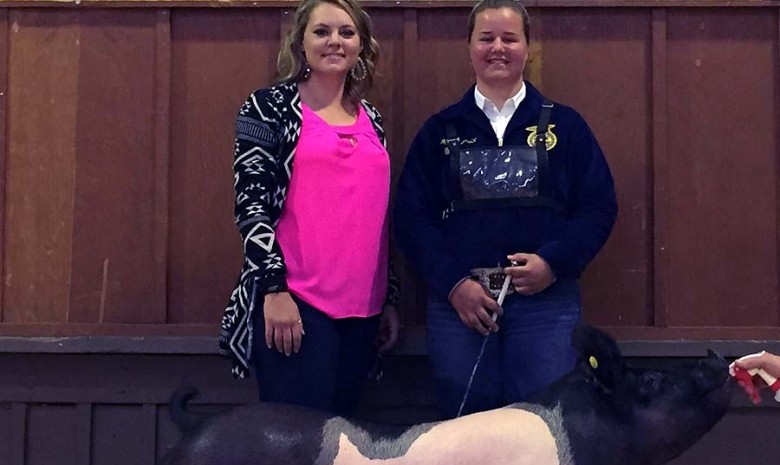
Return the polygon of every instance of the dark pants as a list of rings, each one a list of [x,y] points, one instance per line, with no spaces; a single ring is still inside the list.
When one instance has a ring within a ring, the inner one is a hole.
[[[503,305],[504,315],[498,322],[500,329],[489,336],[485,350],[477,370],[462,414],[493,409],[524,400],[573,368],[577,356],[571,344],[571,332],[580,320],[580,306],[576,283],[565,285],[554,295],[545,294],[528,297],[515,294],[508,296]],[[440,411],[445,418],[454,418],[457,414],[476,360],[484,340],[483,336],[463,324],[454,308],[448,303],[429,302],[427,316],[427,329],[428,347]]]
[[[258,381],[260,401],[281,402],[306,406],[341,415],[349,415],[353,412],[376,353],[375,343],[380,317],[333,319],[310,305],[293,296],[300,313],[305,333],[299,352],[288,357],[274,348],[268,349],[265,342],[265,329],[261,301],[255,308],[253,319],[253,336],[252,361]]]

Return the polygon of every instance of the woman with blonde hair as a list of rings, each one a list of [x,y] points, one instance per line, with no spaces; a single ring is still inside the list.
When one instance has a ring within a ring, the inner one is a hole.
[[[235,214],[244,247],[244,267],[222,321],[220,350],[233,360],[233,376],[246,378],[252,366],[259,382],[260,400],[300,404],[344,415],[352,412],[377,349],[386,350],[396,341],[399,323],[397,313],[398,287],[389,267],[387,213],[390,184],[390,165],[380,113],[363,98],[373,80],[379,45],[372,36],[370,19],[355,0],[304,0],[296,10],[294,25],[283,42],[278,60],[278,83],[251,94],[238,113],[234,163],[236,199]]]

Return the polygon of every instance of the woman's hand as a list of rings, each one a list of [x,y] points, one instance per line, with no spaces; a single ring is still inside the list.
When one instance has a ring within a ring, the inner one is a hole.
[[[736,361],[736,365],[747,370],[756,368],[758,369],[762,369],[773,377],[780,378],[780,356],[764,351],[755,357],[746,358]]]
[[[384,308],[380,318],[380,322],[377,337],[377,343],[379,353],[384,353],[391,349],[397,342],[401,325],[397,307],[390,305],[386,305]]]
[[[265,325],[265,339],[268,349],[274,347],[280,352],[288,356],[299,351],[304,333],[299,311],[297,306],[288,292],[268,293],[264,299],[264,305],[263,309]]]
[[[503,270],[506,274],[512,276],[511,282],[516,292],[523,295],[532,295],[541,292],[555,282],[555,274],[545,260],[535,254],[516,253],[508,256],[509,260],[518,263],[518,265],[508,267]]]
[[[498,331],[498,326],[489,312],[499,315],[503,315],[503,310],[497,303],[480,284],[470,279],[466,279],[457,285],[450,295],[450,302],[457,312],[460,318],[465,325],[475,330],[484,336],[492,332]]]

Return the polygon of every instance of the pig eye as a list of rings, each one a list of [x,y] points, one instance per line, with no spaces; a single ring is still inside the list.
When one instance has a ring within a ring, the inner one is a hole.
[[[661,392],[663,377],[660,373],[654,372],[648,372],[642,374],[639,380],[638,392],[641,398],[651,398],[655,397]]]
[[[717,387],[721,383],[718,381],[722,380],[722,376],[713,376],[718,372],[711,371],[707,372],[704,370],[693,370],[693,379],[696,386],[701,393],[706,393]]]

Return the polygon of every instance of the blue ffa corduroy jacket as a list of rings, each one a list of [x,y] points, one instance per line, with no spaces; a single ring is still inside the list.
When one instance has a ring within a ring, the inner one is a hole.
[[[499,143],[487,116],[476,106],[473,86],[461,100],[428,119],[412,142],[398,185],[394,208],[394,228],[396,243],[428,282],[430,299],[445,302],[451,289],[475,267],[505,266],[508,253],[537,253],[550,265],[559,281],[576,279],[605,243],[616,220],[617,208],[613,180],[606,160],[592,132],[582,117],[572,108],[555,103],[548,128],[549,181],[553,200],[564,208],[525,207],[495,208],[457,211],[443,215],[453,199],[449,191],[449,159],[445,152],[446,141],[445,124],[454,124],[461,148],[492,147]],[[526,81],[527,95],[512,117],[504,134],[503,147],[534,144],[532,135],[539,120],[543,95]]]

